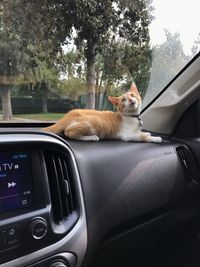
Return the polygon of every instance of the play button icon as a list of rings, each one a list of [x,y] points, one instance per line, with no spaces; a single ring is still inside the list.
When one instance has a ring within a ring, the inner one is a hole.
[[[12,183],[8,182],[8,188],[13,187],[15,187],[16,183],[14,182],[10,182]]]

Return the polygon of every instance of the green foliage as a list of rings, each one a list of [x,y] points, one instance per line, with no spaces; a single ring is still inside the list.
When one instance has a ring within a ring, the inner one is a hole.
[[[4,81],[1,77],[0,81],[1,85],[2,83],[9,84],[9,80],[12,83],[19,83],[23,80],[27,80],[28,78],[28,70],[30,69],[29,65],[30,63],[30,59],[27,55],[27,54],[21,52],[19,46],[18,37],[15,35],[10,36],[6,34],[6,31],[2,28],[4,27],[0,26],[0,76],[4,77]]]
[[[97,96],[103,91],[111,92],[115,87],[117,91],[121,86],[122,82],[127,84],[134,80],[138,85],[140,91],[144,94],[148,83],[151,60],[151,51],[149,47],[149,24],[152,19],[152,10],[151,1],[143,0],[101,0],[97,1],[93,0],[75,0],[71,1],[55,0],[14,0],[2,0],[4,11],[3,18],[7,34],[10,36],[14,33],[18,38],[18,50],[22,55],[27,57],[27,66],[25,62],[18,64],[21,68],[29,68],[32,74],[28,77],[34,77],[31,82],[34,86],[28,86],[33,93],[43,87],[38,86],[42,83],[49,88],[53,88],[59,92],[68,94],[74,98],[85,90],[90,93],[96,91]],[[77,49],[68,49],[68,52],[64,54],[62,50],[63,45],[68,45],[71,41],[75,44]],[[62,82],[58,79],[61,74],[68,79]],[[22,73],[21,69],[18,73]]]
[[[199,32],[197,39],[195,41],[193,46],[191,50],[193,56],[194,56],[198,53],[200,52],[200,34]]]
[[[12,85],[21,84],[36,83],[41,80],[42,76],[41,72],[40,67],[36,62],[36,60],[23,50],[21,46],[21,40],[19,35],[13,31],[12,33],[9,21],[7,17],[7,5],[3,6],[2,3],[0,11],[1,15],[0,26],[0,84],[14,86]]]
[[[85,63],[84,62],[84,58],[83,54],[80,51],[73,49],[70,51],[69,51],[62,55],[62,61],[59,65],[59,68],[62,74],[67,76],[68,79],[75,77],[78,77],[83,79],[85,75],[84,67]]]
[[[147,93],[145,97],[145,101],[149,102],[150,99],[152,99],[160,92],[161,88],[164,88],[184,66],[188,62],[189,58],[184,53],[181,41],[180,40],[180,36],[178,33],[172,34],[167,30],[165,30],[166,40],[163,44],[159,45],[153,47],[152,56],[153,59],[152,64],[152,69],[150,81]]]
[[[61,80],[59,83],[59,85],[58,90],[61,95],[65,96],[69,96],[71,99],[76,100],[78,99],[79,95],[84,94],[85,92],[85,85],[81,79],[79,78],[72,78],[65,80]]]
[[[4,12],[3,20],[7,27],[9,33],[17,33],[20,37],[21,49],[25,50],[29,54],[34,57],[39,55],[42,60],[49,60],[51,61],[52,57],[56,56],[58,51],[61,51],[61,46],[60,44],[65,42],[66,38],[70,33],[72,25],[72,15],[69,6],[71,1],[39,0],[14,0],[16,1],[8,0],[2,0],[2,4]]]
[[[115,42],[107,46],[107,48],[103,54],[103,65],[104,79],[111,82],[121,81],[125,81],[130,85],[131,81],[135,81],[143,97],[144,93],[145,94],[149,80],[151,63],[151,50],[148,44],[142,47],[132,44]]]
[[[74,15],[74,27],[78,35],[75,38],[75,43],[79,49],[84,49],[84,53],[87,60],[94,61],[96,55],[101,52],[103,48],[109,37],[109,30],[114,29],[117,25],[117,16],[116,12],[113,7],[113,2],[115,1],[109,0],[99,1],[91,0],[85,0],[87,1],[79,0],[73,1],[73,6],[72,11]]]
[[[42,97],[43,92],[41,91],[46,87],[47,87],[49,91],[49,95],[50,97],[51,93],[55,96],[56,92],[57,92],[56,88],[58,87],[59,81],[59,73],[57,69],[52,67],[53,68],[48,68],[47,64],[44,62],[40,62],[37,73],[34,74],[35,79],[33,83],[30,82],[26,84],[22,83],[21,85],[15,86],[12,91],[12,96],[41,97]]]
[[[149,42],[149,32],[148,27],[152,18],[151,16],[152,8],[151,3],[144,0],[137,0],[133,1],[129,0],[120,0],[116,1],[110,0],[103,0],[99,1],[91,0],[76,0],[72,1],[52,0],[48,1],[42,0],[32,0],[28,1],[24,0],[9,1],[3,0],[7,9],[7,20],[11,30],[19,34],[24,47],[32,54],[41,54],[46,52],[46,61],[54,53],[61,51],[61,44],[67,43],[68,40],[73,39],[80,52],[83,51],[87,62],[95,63],[97,54],[102,54],[109,43],[114,39],[116,43],[127,43],[127,49],[134,47],[140,49],[146,47]],[[132,73],[134,71],[129,68]]]

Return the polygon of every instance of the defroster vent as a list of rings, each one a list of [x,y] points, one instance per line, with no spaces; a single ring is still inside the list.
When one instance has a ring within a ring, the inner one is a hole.
[[[58,224],[66,221],[70,216],[73,217],[77,210],[75,191],[72,172],[72,166],[69,157],[63,153],[55,150],[48,150],[44,152],[44,156],[46,167],[47,174],[49,183],[52,207],[53,217],[54,222]]]
[[[200,181],[200,174],[198,164],[196,159],[192,152],[187,146],[183,145],[179,146],[178,146],[175,148],[180,162],[182,166],[185,171],[186,176],[189,188],[193,188],[199,185]]]

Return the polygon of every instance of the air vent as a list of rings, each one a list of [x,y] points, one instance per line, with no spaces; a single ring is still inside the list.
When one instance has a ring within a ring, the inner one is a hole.
[[[55,150],[44,151],[44,156],[48,178],[50,190],[51,199],[53,215],[53,219],[55,223],[59,224],[67,220],[73,213],[77,208],[76,205],[75,193],[73,181],[71,171],[71,164],[69,158],[64,154]]]
[[[191,150],[187,147],[185,146],[179,146],[175,148],[182,166],[185,171],[187,179],[188,185],[191,188],[196,187],[200,182],[200,175],[198,165],[196,159],[193,154]]]

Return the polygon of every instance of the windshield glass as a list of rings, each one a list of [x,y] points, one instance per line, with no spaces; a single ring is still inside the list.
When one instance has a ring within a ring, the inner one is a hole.
[[[67,111],[77,108],[89,108],[101,110],[113,110],[112,106],[107,99],[108,94],[117,96],[128,89],[133,81],[136,83],[143,100],[143,108],[147,105],[194,56],[198,53],[200,48],[199,11],[199,0],[184,1],[176,0],[120,0],[116,1],[108,0],[76,0],[72,1],[54,0],[14,0],[2,0],[0,4],[0,91],[1,95],[0,110],[0,120],[13,122],[54,121],[62,117]]]

